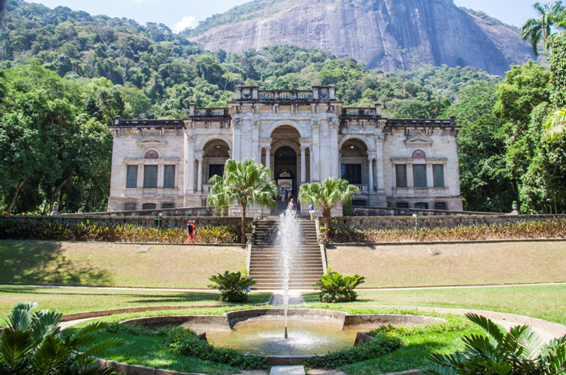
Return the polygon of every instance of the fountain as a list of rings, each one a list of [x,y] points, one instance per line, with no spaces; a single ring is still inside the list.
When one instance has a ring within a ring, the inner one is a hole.
[[[288,316],[289,294],[289,281],[293,259],[297,246],[301,242],[299,223],[296,214],[296,210],[288,209],[280,215],[280,221],[277,233],[276,245],[279,250],[279,267],[282,271],[283,281],[284,305],[284,338],[288,340]]]

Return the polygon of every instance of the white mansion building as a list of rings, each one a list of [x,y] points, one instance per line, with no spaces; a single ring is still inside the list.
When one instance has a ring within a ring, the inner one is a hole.
[[[307,91],[293,90],[265,91],[255,87],[236,87],[234,101],[229,103],[227,108],[198,108],[191,104],[189,118],[182,120],[126,120],[117,118],[111,129],[114,138],[112,162],[111,188],[107,211],[120,211],[204,206],[209,190],[208,179],[216,174],[222,174],[226,159],[242,160],[252,158],[270,168],[279,187],[298,192],[302,183],[321,182],[329,176],[341,177],[360,187],[361,191],[352,204],[362,206],[462,210],[456,137],[459,129],[453,117],[447,120],[405,120],[382,118],[380,103],[371,108],[344,108],[342,103],[335,98],[335,87],[319,86]]]

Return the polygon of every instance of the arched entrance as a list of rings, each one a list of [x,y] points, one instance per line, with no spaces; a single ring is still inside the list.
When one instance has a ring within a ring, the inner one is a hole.
[[[297,189],[297,182],[296,177],[297,173],[297,155],[294,149],[288,146],[282,146],[275,151],[274,158],[274,168],[276,181],[281,190],[286,189],[296,195]]]

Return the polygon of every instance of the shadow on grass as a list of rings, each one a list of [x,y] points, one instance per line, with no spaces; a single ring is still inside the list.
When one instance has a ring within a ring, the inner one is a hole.
[[[108,271],[97,269],[88,265],[75,263],[67,258],[62,252],[61,245],[55,242],[29,241],[0,241],[0,283],[28,283],[39,284],[88,285],[112,285],[112,278]]]

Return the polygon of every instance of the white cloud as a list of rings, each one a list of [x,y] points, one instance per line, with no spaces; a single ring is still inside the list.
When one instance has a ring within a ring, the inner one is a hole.
[[[178,33],[178,32],[182,31],[187,28],[189,28],[193,26],[195,22],[195,16],[186,16],[188,17],[183,17],[181,21],[177,22],[173,27],[173,31]]]

